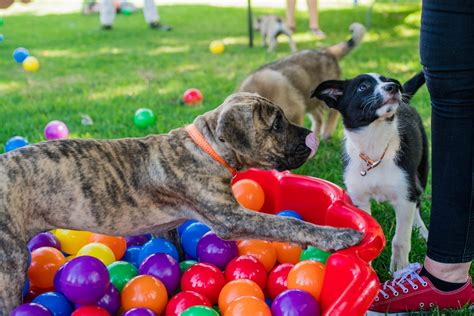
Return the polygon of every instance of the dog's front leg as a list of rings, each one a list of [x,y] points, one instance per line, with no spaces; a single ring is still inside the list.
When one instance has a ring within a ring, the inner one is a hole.
[[[27,268],[27,262],[26,243],[20,242],[18,236],[17,236],[12,239],[5,238],[8,231],[3,231],[0,240],[0,315],[9,315],[12,310],[17,306],[21,304],[21,295],[23,287],[25,283]]]
[[[394,207],[396,215],[396,231],[392,243],[392,254],[390,268],[391,272],[393,272],[406,267],[409,263],[409,254],[411,247],[411,235],[413,224],[416,207],[416,203],[401,199],[394,202]]]

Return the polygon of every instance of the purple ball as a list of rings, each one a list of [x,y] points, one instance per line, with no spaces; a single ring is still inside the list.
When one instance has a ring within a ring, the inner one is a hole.
[[[167,254],[163,253],[156,253],[146,258],[140,266],[139,270],[139,274],[144,274],[153,276],[160,280],[165,286],[169,295],[172,295],[177,288],[180,282],[181,270],[178,262],[171,256]]]
[[[61,250],[61,245],[58,239],[51,232],[47,231],[48,232],[43,232],[38,234],[31,239],[28,243],[28,247],[31,252],[41,247],[52,247]]]
[[[127,248],[129,247],[136,246],[141,246],[150,240],[150,235],[148,234],[144,234],[146,235],[125,236],[126,240]]]
[[[227,264],[234,258],[238,255],[238,249],[235,241],[230,241],[224,240],[220,238],[213,232],[208,232],[200,239],[197,246],[197,250],[198,260],[200,262],[210,263],[216,266],[222,270],[224,270]]]
[[[11,316],[29,316],[33,315],[38,316],[52,316],[51,312],[43,306],[39,304],[33,303],[28,303],[19,306],[12,311],[10,315]]]
[[[119,292],[116,287],[112,284],[110,284],[109,289],[108,287],[106,294],[95,304],[103,308],[108,311],[111,315],[115,315],[119,309],[121,305],[121,297]]]
[[[287,290],[278,295],[273,302],[271,307],[272,315],[277,316],[320,316],[320,307],[317,301],[307,292],[302,290],[293,289],[291,290]]]
[[[105,295],[110,284],[110,279],[108,271],[106,267],[101,261],[94,257],[88,256],[80,256],[68,262],[61,274],[59,278],[59,289],[72,303],[87,305],[95,303]]]
[[[157,316],[152,310],[145,308],[134,308],[124,313],[122,316]]]
[[[44,134],[46,139],[49,140],[61,139],[68,138],[68,129],[66,125],[66,124],[61,121],[54,120],[54,121],[49,122],[46,126],[44,130]]]
[[[54,289],[58,292],[62,293],[60,279],[63,272],[65,268],[69,263],[70,262],[67,262],[61,266],[56,272],[54,276]]]

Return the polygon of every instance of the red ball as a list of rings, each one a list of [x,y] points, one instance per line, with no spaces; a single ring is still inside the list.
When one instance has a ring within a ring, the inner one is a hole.
[[[187,270],[184,273],[181,280],[181,287],[182,291],[194,291],[206,297],[213,305],[217,303],[219,294],[225,283],[224,275],[215,265],[204,263],[199,263],[192,266]]]
[[[288,285],[287,281],[288,275],[290,271],[294,266],[294,264],[288,263],[284,263],[275,267],[270,273],[268,277],[267,288],[267,292],[270,298],[274,300],[279,294],[288,289]]]
[[[208,299],[204,296],[196,292],[190,291],[185,291],[179,293],[172,297],[167,306],[166,311],[166,316],[179,316],[185,310],[190,307],[199,305],[204,306],[212,307]]]
[[[264,289],[267,281],[267,275],[266,270],[262,263],[254,257],[249,255],[242,255],[230,261],[225,270],[225,277],[227,282],[238,279],[247,279],[253,281],[259,285],[262,290]]]
[[[80,307],[74,311],[71,315],[72,316],[110,316],[110,314],[104,309],[98,306],[82,306],[84,307]]]
[[[201,103],[203,98],[203,96],[201,92],[197,89],[196,88],[193,88],[186,90],[183,95],[183,102],[187,105],[196,105]]]

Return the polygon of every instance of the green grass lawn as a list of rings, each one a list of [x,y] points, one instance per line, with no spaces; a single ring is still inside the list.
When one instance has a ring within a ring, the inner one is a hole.
[[[48,120],[60,119],[68,125],[71,137],[98,138],[115,138],[163,133],[192,121],[195,116],[217,106],[232,92],[246,75],[261,65],[289,54],[288,44],[282,42],[275,53],[269,54],[260,47],[260,39],[257,35],[257,48],[247,48],[246,21],[246,10],[237,8],[221,8],[205,6],[164,6],[159,9],[164,23],[174,25],[174,31],[165,33],[148,29],[140,12],[130,16],[118,16],[112,32],[99,31],[99,16],[65,15],[33,16],[26,15],[5,17],[5,25],[0,28],[5,37],[5,42],[0,44],[0,153],[7,139],[16,135],[26,136],[31,143],[44,140],[43,129]],[[378,5],[373,14],[372,27],[361,46],[342,61],[343,77],[351,77],[363,72],[377,72],[404,81],[420,70],[418,50],[419,5]],[[348,37],[348,27],[353,21],[365,22],[366,7],[321,11],[321,24],[329,38],[318,43],[306,32],[308,23],[306,14],[298,14],[298,31],[295,37],[299,49],[308,49],[333,44]],[[317,157],[296,172],[327,179],[342,186],[342,169],[339,150],[342,138],[342,129],[340,123],[335,138],[321,144]],[[387,238],[387,248],[372,264],[383,281],[389,277],[390,244],[395,228],[395,220],[392,208],[385,204],[373,205],[373,214],[382,226]],[[42,62],[39,73],[27,74],[11,57],[13,50],[21,46],[25,47]],[[151,128],[142,131],[133,125],[133,112],[140,107],[149,107],[157,114],[158,124]],[[185,107],[178,103],[183,90],[191,87],[199,88],[204,93],[204,104],[199,107]],[[425,87],[414,97],[413,104],[423,116],[425,126],[430,134],[430,102]],[[411,261],[422,261],[427,247],[415,232],[412,238]],[[221,39],[226,42],[226,52],[221,55],[210,55],[208,47],[211,40]],[[428,188],[424,199],[422,216],[428,224],[431,188]],[[91,126],[81,125],[81,114],[90,115],[95,123]],[[259,9],[255,13],[284,12]]]

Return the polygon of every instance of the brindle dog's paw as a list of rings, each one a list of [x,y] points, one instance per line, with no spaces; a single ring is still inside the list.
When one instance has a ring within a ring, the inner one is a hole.
[[[363,239],[363,233],[360,232],[352,229],[339,229],[335,230],[333,235],[332,242],[329,248],[330,248],[335,251],[347,248],[348,247],[356,245]]]

